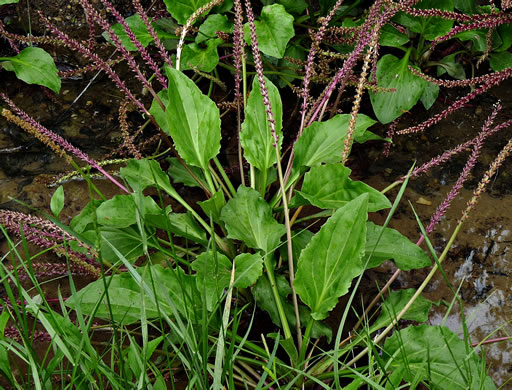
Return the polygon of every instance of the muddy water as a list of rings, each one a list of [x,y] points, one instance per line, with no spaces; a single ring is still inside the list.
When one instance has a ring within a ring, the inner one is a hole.
[[[509,158],[500,168],[463,227],[443,264],[444,269],[455,290],[459,289],[463,304],[463,310],[472,343],[477,343],[489,338],[508,337],[512,332],[512,162]],[[495,124],[512,118],[512,97],[509,92],[512,85],[510,81],[502,85],[422,134],[395,138],[396,145],[387,159],[379,155],[371,166],[369,182],[378,189],[384,188],[407,171],[414,159],[418,166],[446,150],[474,137],[478,132],[492,110],[492,104],[500,99],[504,108],[497,118]],[[416,242],[420,232],[408,201],[412,204],[425,226],[430,222],[430,218],[455,183],[469,155],[469,151],[440,168],[436,168],[426,175],[411,181],[400,207],[390,225]],[[454,200],[450,209],[430,237],[437,254],[441,254],[457,223],[483,174],[497,154],[512,136],[512,127],[489,138],[484,146],[478,163],[459,195]],[[512,343],[507,341],[483,346],[490,371],[497,385],[502,385],[512,377]],[[430,324],[443,324],[463,337],[461,309],[456,303],[449,313],[446,305],[434,306],[429,319]],[[439,272],[426,289],[425,296],[435,301],[453,302],[453,294]],[[393,287],[399,288],[418,287],[424,279],[429,270],[418,270],[400,275]],[[410,115],[406,115],[400,129],[422,121],[426,114],[419,108]],[[433,108],[433,114],[446,108],[445,99],[448,103],[457,97],[455,93],[441,96]],[[389,276],[395,269],[388,263],[376,271]]]

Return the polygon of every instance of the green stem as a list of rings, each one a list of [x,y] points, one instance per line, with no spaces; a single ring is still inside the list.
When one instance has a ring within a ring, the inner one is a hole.
[[[307,346],[308,346],[311,333],[315,320],[311,317],[311,318],[307,325],[305,332],[299,357],[299,362],[300,364],[305,361],[306,352],[307,350]]]
[[[225,171],[219,161],[217,157],[214,157],[214,162],[221,175],[233,197],[236,196],[236,191]]]
[[[262,171],[261,186],[261,192],[263,199],[265,196],[267,183],[268,169],[264,169],[263,173]]]
[[[302,336],[300,316],[297,296],[294,285],[295,275],[293,259],[292,237],[291,230],[287,197],[286,197],[284,180],[282,171],[280,154],[278,146],[276,141],[275,148],[278,174],[281,191],[284,195],[282,198],[285,223],[287,238],[288,259],[289,279],[292,292],[292,300],[294,308],[296,320],[297,341],[298,349],[302,349]]]
[[[209,168],[210,172],[211,173],[216,184],[221,187],[225,194],[230,198],[232,197],[231,194],[228,189],[212,166],[210,164]]]
[[[212,195],[216,192],[216,189],[213,183],[213,181],[209,170],[207,166],[206,168],[203,168],[203,170],[207,183],[207,184]]]
[[[273,292],[281,323],[284,331],[285,339],[291,339],[292,337],[291,331],[284,310],[279,292],[277,286],[275,279],[274,270],[272,266],[271,261],[270,255],[266,255],[265,258],[264,263],[268,278]]]

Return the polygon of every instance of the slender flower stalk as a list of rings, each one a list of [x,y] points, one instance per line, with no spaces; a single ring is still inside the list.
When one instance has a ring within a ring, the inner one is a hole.
[[[276,153],[277,169],[281,190],[284,195],[285,187],[282,169],[281,167],[278,136],[275,129],[275,122],[270,101],[265,83],[265,79],[263,73],[263,66],[258,46],[258,40],[255,23],[255,19],[250,0],[245,0],[246,12],[250,31],[252,52],[255,64],[256,72],[263,100],[266,110],[267,119],[274,141],[274,148]],[[295,275],[293,260],[292,239],[289,212],[286,196],[283,196],[283,208],[287,237],[288,261],[290,285],[292,292],[292,298],[296,320],[296,328],[299,351],[302,346],[302,336],[300,316],[297,296],[294,285]],[[287,338],[291,335],[285,334]]]
[[[345,164],[349,156],[353,141],[356,122],[359,110],[365,83],[369,67],[373,52],[376,47],[379,37],[380,27],[378,24],[374,29],[374,34],[368,46],[368,50],[364,58],[363,65],[359,81],[356,89],[356,93],[353,102],[351,114],[344,143],[344,149],[342,153],[342,163]]]
[[[126,21],[112,4],[109,0],[102,0],[102,3],[105,4],[109,11],[113,14],[116,19],[122,26],[131,42],[134,44],[138,52],[146,63],[151,69],[155,74],[160,83],[164,89],[167,88],[168,82],[166,78],[162,74],[159,67],[156,63],[151,57],[148,52],[145,48],[132,30],[129,26]],[[111,31],[111,27],[108,31],[111,37]],[[150,82],[146,80],[147,84],[150,84]],[[100,15],[96,13],[98,16]]]
[[[137,99],[120,78],[105,61],[78,41],[71,38],[57,28],[40,12],[39,15],[45,24],[51,31],[54,34],[70,49],[77,51],[85,57],[92,61],[102,70],[106,73],[117,86],[139,109],[143,113],[149,116],[150,114],[143,104]]]
[[[243,101],[241,92],[242,74],[242,56],[244,56],[244,52],[245,42],[243,38],[244,31],[243,28],[243,12],[241,0],[234,0],[235,17],[233,35],[233,43],[234,45],[233,52],[235,71],[235,100],[237,111],[237,123],[238,145],[238,154],[240,170],[241,183],[245,186],[245,178],[243,164],[242,149],[240,140],[241,126],[241,114]]]
[[[173,67],[172,61],[169,55],[162,42],[158,36],[147,14],[141,5],[139,0],[131,0],[134,6],[137,13],[141,18],[149,33],[153,39],[158,50],[160,55],[163,59],[168,65],[169,67]]]
[[[490,165],[474,192],[473,196],[467,204],[467,206],[463,213],[461,218],[461,222],[465,221],[468,218],[471,211],[477,204],[481,194],[485,192],[487,187],[489,184],[491,179],[496,173],[499,168],[512,151],[512,140],[511,138],[495,159]]]
[[[194,11],[185,24],[182,29],[180,39],[177,47],[176,58],[176,69],[180,71],[181,57],[182,51],[187,33],[192,26],[196,20],[198,18],[202,15],[208,12],[215,6],[220,4],[225,0],[213,0],[208,3]]]
[[[512,76],[512,67],[501,72],[497,72],[487,79],[486,83],[477,88],[473,91],[464,96],[442,112],[433,116],[421,124],[404,129],[397,132],[398,135],[416,133],[421,132],[437,123],[465,105],[474,98],[494,86],[499,84],[508,78]]]
[[[473,143],[473,150],[467,162],[458,179],[444,200],[433,215],[429,224],[425,230],[427,233],[431,233],[434,229],[435,225],[439,223],[439,222],[451,205],[452,201],[456,198],[462,188],[464,183],[468,178],[471,171],[474,167],[480,154],[481,149],[483,145],[483,141],[489,132],[492,125],[497,114],[502,108],[500,103],[495,105],[495,106],[493,111],[485,123],[480,133],[475,139]]]
[[[10,35],[12,34],[10,34],[5,30],[4,25],[0,19],[0,35],[4,37],[8,42],[10,46],[15,53],[19,53],[21,51],[20,50],[14,39]]]
[[[87,0],[78,0],[84,9],[108,34],[117,50],[119,50],[130,68],[135,74],[137,78],[152,95],[158,100],[159,100],[155,92],[147,78],[140,69],[134,58],[123,45],[120,38],[116,35],[111,26],[92,6]],[[136,38],[134,34],[126,23],[126,21],[115,10],[112,5],[105,0],[103,0],[111,12],[115,12],[114,16],[119,17],[124,23],[124,27],[131,41],[133,39],[138,42],[135,44],[138,50],[142,49],[143,53],[142,53],[144,60],[152,60],[147,52]],[[166,87],[166,83],[164,82],[164,87]],[[158,67],[155,65],[159,73]],[[127,30],[131,31],[129,34]],[[160,73],[160,77],[163,78]]]
[[[130,102],[127,98],[121,102],[119,110],[119,119],[120,127],[123,138],[123,143],[122,147],[126,148],[132,155],[138,159],[142,159],[142,155],[133,144],[133,139],[129,133],[129,126],[127,121],[127,117],[128,109]]]
[[[125,192],[129,193],[128,189],[108,173],[93,159],[76,147],[72,145],[66,140],[52,131],[46,128],[36,121],[23,111],[16,106],[5,94],[0,93],[0,97],[5,101],[22,121],[26,123],[26,127],[30,127],[35,132],[39,134],[40,139],[43,139],[43,142],[51,147],[59,147],[59,150],[63,150],[70,153],[89,164],[100,172],[114,184],[116,185]],[[2,114],[11,112],[4,109]]]

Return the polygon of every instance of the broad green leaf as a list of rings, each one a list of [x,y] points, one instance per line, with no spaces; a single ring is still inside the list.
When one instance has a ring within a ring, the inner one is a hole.
[[[196,43],[192,43],[184,46],[182,52],[181,61],[183,70],[194,68],[204,72],[211,72],[217,66],[219,59],[217,48],[223,41],[220,39],[211,39],[200,44]]]
[[[64,190],[62,186],[59,186],[53,195],[50,202],[50,208],[55,217],[58,218],[58,216],[62,210],[64,206]]]
[[[179,24],[184,25],[188,19],[196,10],[210,2],[210,0],[163,0],[170,14],[177,20]]]
[[[426,40],[433,40],[438,37],[447,34],[451,29],[454,21],[437,17],[416,17],[408,15],[402,12],[401,12],[394,18],[401,24],[409,28],[410,30],[419,34]],[[444,10],[453,11],[453,0],[423,0],[414,6],[414,8],[421,9],[432,9],[432,8]]]
[[[253,295],[258,307],[266,311],[275,325],[281,326],[281,323],[278,310],[271,287],[270,283],[267,277],[264,275],[258,279],[253,291]],[[282,299],[283,306],[287,320],[292,330],[296,330],[296,319],[293,304],[287,298],[292,292],[289,283],[283,275],[276,274],[276,282],[279,294]],[[332,336],[332,331],[329,326],[319,321],[315,321],[310,335],[314,338],[319,338],[323,336],[327,337],[329,343]],[[306,307],[300,304],[299,311],[302,326],[307,324],[311,318],[311,311]]]
[[[226,203],[223,190],[219,190],[209,199],[205,201],[199,201],[198,203],[204,213],[216,223],[220,222],[220,217],[222,209]]]
[[[257,191],[247,187],[240,186],[235,197],[230,200],[223,208],[221,214],[221,220],[225,223],[228,233],[229,238],[241,240],[249,247],[255,249],[262,249],[266,254],[277,248],[280,242],[280,238],[285,234],[286,230],[284,226],[280,224],[273,218],[271,209],[267,202],[263,199]]]
[[[0,0],[0,6],[2,5],[11,4],[15,4],[19,2],[19,0]]]
[[[226,15],[214,14],[208,16],[206,20],[202,23],[196,36],[195,41],[198,44],[206,40],[211,39],[216,39],[217,37],[216,31],[219,31],[227,33],[232,33],[233,29],[233,25],[228,19]]]
[[[212,312],[222,295],[224,291],[229,285],[231,276],[232,262],[225,256],[217,252],[208,251],[201,254],[192,262],[192,268],[196,273],[196,282],[197,288],[201,295],[206,297],[207,310]]]
[[[153,40],[153,38],[148,31],[147,28],[141,18],[137,13],[131,16],[126,18],[125,20],[127,24],[135,35],[137,39],[142,45],[143,47],[147,47]],[[137,51],[137,47],[131,41],[121,24],[116,24],[112,26],[114,32],[120,39],[123,46],[129,51]],[[105,32],[101,35],[111,43],[111,38],[107,32]]]
[[[113,198],[103,202],[96,210],[98,224],[106,226],[111,226],[121,228],[127,227],[136,223],[136,212],[135,203],[131,195],[115,195]]]
[[[405,271],[422,268],[432,265],[431,261],[427,254],[420,247],[413,243],[405,236],[393,229],[385,227],[382,233],[383,227],[368,221],[367,226],[366,250],[365,263],[368,256],[373,253],[372,257],[367,266],[368,269],[379,266],[382,262],[389,259],[393,259],[399,269]],[[376,242],[380,235],[380,241]]]
[[[259,20],[255,20],[256,32],[258,39],[258,48],[265,54],[277,58],[283,58],[289,40],[295,35],[293,24],[294,18],[286,11],[284,6],[280,4],[265,5],[261,12]],[[244,29],[246,42],[250,45],[250,32],[248,23],[247,22]]]
[[[196,180],[196,178],[207,188],[207,184],[202,170],[199,168],[191,166],[188,166],[189,170],[186,169],[179,161],[177,157],[173,157],[168,159],[170,166],[168,170],[169,175],[171,178],[173,183],[182,183],[186,186],[191,187],[201,187]],[[193,174],[195,178],[192,175]]]
[[[258,254],[252,254],[244,253],[235,257],[234,261],[235,263],[235,286],[241,288],[247,288],[253,285],[263,273],[263,258]]]
[[[266,108],[264,104],[257,77],[253,78],[253,86],[245,110],[245,119],[242,125],[242,131],[240,135],[240,141],[244,151],[244,156],[248,162],[257,168],[263,171],[273,166],[276,162],[276,153],[274,147],[274,139],[267,119]],[[283,137],[282,134],[282,104],[279,91],[275,85],[265,77],[265,84],[268,90],[268,94],[274,116],[276,134],[279,138],[279,149],[281,146]]]
[[[229,287],[232,269],[232,262],[225,256],[219,253],[206,252],[199,255],[192,264],[192,268],[197,274],[196,282],[198,290],[202,294],[205,289],[206,297],[207,309],[212,312],[217,302],[221,297],[225,289]],[[249,254],[245,253],[239,255],[234,259],[235,263],[235,287],[247,288],[254,284],[262,274],[263,266],[263,258],[257,254]]]
[[[495,31],[495,32],[501,39],[501,44],[497,45],[496,46],[493,42],[492,47],[493,51],[500,52],[507,50],[512,46],[512,23],[507,23],[509,24],[503,24],[498,27]]]
[[[306,166],[311,167],[319,165],[323,163],[335,163],[340,162],[350,118],[351,114],[339,114],[328,120],[323,122],[315,122],[306,128],[295,144],[294,149],[295,154],[294,167],[298,169]],[[363,114],[359,114],[356,120],[354,140],[361,143],[366,137],[366,133],[374,134],[366,130],[377,122]]]
[[[378,61],[377,68],[377,83],[379,87],[386,88],[394,88],[395,92],[369,92],[371,101],[375,114],[381,123],[385,124],[391,122],[413,107],[418,101],[422,95],[427,82],[416,76],[408,69],[409,61],[407,55],[401,60],[390,54],[384,56]]]
[[[481,30],[476,30],[464,31],[454,36],[462,41],[472,41],[472,52],[485,52],[487,45],[486,40],[487,32],[483,29],[479,29]]]
[[[81,210],[80,214],[74,217],[73,218],[70,223],[70,226],[75,232],[80,233],[84,232],[85,230],[89,230],[88,227],[92,227],[89,225],[93,224],[96,219],[96,210],[98,206],[103,202],[100,200],[93,199]]]
[[[295,284],[295,288],[302,301],[312,309],[312,317],[317,320],[322,320],[328,316],[328,312],[336,306],[339,298],[347,293],[353,279],[363,272],[362,257],[364,253],[366,238],[366,226],[368,203],[368,194],[363,194],[335,212],[312,239],[309,244],[302,252],[298,262]]]
[[[200,91],[193,81],[180,71],[166,67],[166,71],[169,79],[169,86],[168,93],[169,99],[166,109],[168,130],[181,157],[190,165],[208,169],[208,161],[219,153],[221,135],[219,110],[214,102]]]
[[[278,0],[277,2],[285,7],[286,11],[290,13],[299,15],[303,13],[303,11],[308,7],[307,3],[303,0]]]
[[[420,99],[423,105],[427,110],[430,109],[437,99],[440,90],[439,86],[433,83],[429,82],[427,82],[423,93]]]
[[[158,125],[165,134],[169,134],[169,127],[167,121],[167,116],[165,112],[157,100],[153,99],[151,106],[149,111],[156,121]],[[168,91],[169,90],[165,89],[157,93],[157,95],[164,107],[168,107],[169,101]]]
[[[136,191],[141,191],[148,187],[153,186],[164,190],[170,195],[177,194],[175,190],[171,185],[167,174],[163,172],[157,161],[153,160],[142,159],[142,160],[133,159],[128,161],[126,167],[121,168],[120,171],[121,177],[128,182],[132,189]]]
[[[56,93],[60,93],[61,84],[61,80],[58,75],[58,70],[52,57],[43,49],[36,47],[28,47],[19,52],[16,56],[10,57],[0,57],[0,66],[9,71],[15,71],[17,78],[29,84],[35,84],[44,86],[50,89]]]
[[[396,29],[395,27],[389,24],[387,24],[382,27],[381,34],[379,41],[380,45],[385,46],[396,47],[400,47],[409,41],[409,37]]]
[[[107,276],[105,280],[98,280],[88,285],[66,301],[65,305],[75,310],[79,304],[83,313],[87,315],[92,314],[94,307],[104,292],[105,281],[109,285],[108,291],[111,308],[115,321],[127,325],[141,320],[142,300],[144,300],[144,310],[148,319],[156,318],[160,315],[155,302],[133,278],[130,273],[126,272],[112,276]],[[181,268],[172,269],[164,268],[158,265],[137,268],[137,272],[141,275],[143,280],[153,292],[159,305],[160,310],[169,314],[173,313],[169,301],[177,308],[178,312],[190,321],[195,321],[201,309],[201,300],[195,284],[195,276],[185,275]],[[104,296],[95,316],[99,318],[110,319],[110,313]],[[149,268],[151,269],[152,277],[149,273]]]
[[[305,175],[301,191],[297,191],[298,195],[317,207],[327,209],[332,209],[341,207],[361,195],[365,193],[369,195],[368,204],[368,211],[373,212],[392,207],[386,196],[364,183],[359,181],[354,181],[349,178],[351,170],[340,164],[328,164],[311,168],[309,172]]]
[[[438,65],[437,72],[437,76],[447,73],[451,76],[457,79],[462,80],[466,78],[464,67],[457,61],[456,57],[457,53],[455,53],[444,57],[439,61],[435,63]]]
[[[197,243],[204,245],[206,245],[208,241],[207,240],[206,234],[202,228],[198,225],[193,216],[188,213],[172,213],[168,215],[169,221],[169,230],[175,234]]]
[[[405,367],[404,380],[411,382],[415,380],[424,380],[437,389],[466,390],[494,390],[496,387],[489,376],[482,372],[482,364],[479,357],[471,348],[468,353],[466,343],[444,326],[435,326],[422,325],[418,326],[411,326],[395,332],[391,337],[387,338],[384,347],[384,355],[390,363],[389,368],[395,370]]]
[[[463,12],[463,13],[470,14],[470,15],[476,13],[477,9],[476,8],[477,3],[473,0],[453,0],[454,6],[457,9]]]
[[[100,229],[100,235],[101,239],[100,244],[102,258],[111,263],[115,263],[120,260],[117,254],[112,249],[109,243],[113,245],[128,261],[135,262],[143,253],[143,245],[140,233],[133,228],[127,228],[121,229],[109,226],[105,226]],[[83,233],[89,238],[91,234],[95,237],[95,232],[93,231]]]
[[[370,333],[377,331],[379,329],[386,327],[391,323],[410,300],[417,290],[412,288],[398,291],[392,291],[381,305],[381,312],[378,318],[371,326]],[[418,322],[424,322],[428,320],[428,316],[433,302],[419,295],[401,319]]]
[[[508,52],[509,51],[505,51],[503,52],[495,53],[491,53],[489,58],[489,62],[492,69],[492,70],[497,71],[501,71],[512,66],[512,53]]]

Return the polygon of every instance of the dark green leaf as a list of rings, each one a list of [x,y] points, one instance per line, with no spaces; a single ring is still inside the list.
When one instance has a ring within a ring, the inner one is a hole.
[[[454,6],[457,9],[463,12],[463,13],[470,14],[470,15],[476,13],[476,2],[473,0],[453,0]]]
[[[362,256],[364,252],[366,237],[366,226],[368,203],[368,194],[363,194],[335,212],[312,239],[309,244],[302,252],[298,262],[297,272],[295,282],[295,288],[302,301],[312,309],[312,317],[317,320],[322,320],[328,316],[328,312],[336,306],[338,298],[346,294],[354,278],[363,272]]]
[[[398,47],[402,46],[409,41],[409,37],[405,34],[404,34],[399,31],[393,26],[389,24],[385,24],[382,30],[379,42],[382,46]]]
[[[311,168],[305,176],[301,191],[297,191],[300,196],[308,201],[315,206],[326,209],[332,209],[341,207],[361,195],[365,193],[369,195],[368,211],[372,212],[391,207],[391,204],[386,196],[364,183],[357,181],[352,181],[349,177],[352,170],[340,164],[328,164]]]
[[[438,37],[447,34],[451,29],[453,25],[453,20],[445,19],[438,17],[416,17],[408,15],[403,12],[400,12],[395,19],[401,24],[409,28],[410,30],[419,34],[426,40],[433,40]],[[421,9],[437,9],[453,11],[453,0],[423,0],[414,6],[414,8]]]
[[[217,38],[208,40],[200,44],[196,43],[192,43],[184,46],[183,49],[181,59],[182,69],[185,70],[193,68],[196,68],[201,71],[206,72],[211,72],[217,66],[219,59],[217,48],[223,41]]]
[[[286,230],[284,226],[280,224],[273,218],[271,208],[258,192],[250,188],[246,187],[240,186],[235,197],[228,202],[221,211],[221,220],[225,223],[228,233],[229,238],[240,240],[253,249],[262,249],[266,254],[276,249],[280,242],[280,238],[285,234]]]
[[[143,159],[141,160],[133,159],[128,161],[126,167],[121,168],[120,171],[121,177],[126,180],[134,191],[140,192],[146,188],[152,186],[157,187],[165,191],[172,196],[177,193],[176,192],[170,183],[168,175],[163,172],[157,161]]]
[[[378,61],[377,68],[377,82],[379,87],[386,88],[394,88],[395,92],[369,92],[372,105],[375,113],[380,122],[385,124],[391,122],[413,107],[418,101],[422,95],[427,82],[413,74],[408,68],[409,63],[407,55],[401,60],[390,54],[384,56]]]
[[[233,25],[228,19],[226,15],[214,14],[208,16],[206,20],[202,23],[196,36],[195,41],[198,44],[209,39],[213,39],[217,38],[216,32],[219,31],[227,33],[232,33],[233,29]]]
[[[53,195],[50,202],[50,208],[55,217],[58,218],[58,216],[62,210],[64,206],[64,200],[65,198],[64,194],[64,190],[62,186],[59,186]]]
[[[468,353],[466,343],[446,327],[421,325],[416,327],[412,326],[394,333],[391,337],[387,338],[384,347],[385,356],[390,360],[389,368],[393,370],[407,368],[404,372],[404,381],[424,380],[431,384],[437,389],[467,390],[468,389],[475,390],[479,389],[490,390],[497,389],[491,379],[482,370],[482,364],[476,353],[472,351]]]
[[[423,105],[427,110],[431,108],[431,107],[437,99],[439,92],[439,86],[436,84],[429,82],[427,82],[423,93],[420,99]]]
[[[411,288],[392,292],[381,305],[381,312],[375,323],[371,324],[370,333],[372,333],[391,324],[392,322],[410,300],[416,292],[416,289]],[[425,298],[421,295],[419,295],[407,311],[402,318],[402,320],[406,320],[420,322],[424,322],[428,320],[428,316],[433,302]]]
[[[253,294],[259,308],[268,312],[272,322],[278,326],[281,326],[279,314],[268,278],[264,275],[258,279],[258,280],[253,290]],[[276,281],[278,291],[282,299],[283,306],[287,320],[292,330],[296,329],[296,319],[293,304],[287,298],[291,293],[290,285],[284,276],[277,274]],[[315,321],[312,330],[311,336],[314,338],[319,338],[323,336],[327,337],[329,343],[331,339],[332,331],[329,326],[319,321]],[[311,318],[311,311],[306,307],[300,304],[299,311],[301,320],[301,324],[307,324]]]
[[[472,41],[472,52],[485,52],[487,47],[486,38],[487,32],[482,29],[480,30],[476,30],[464,31],[454,36],[462,41]]]
[[[153,41],[153,37],[149,33],[144,23],[141,18],[137,13],[131,16],[124,19],[136,37],[143,47],[147,47],[147,45]],[[112,26],[114,32],[120,39],[123,46],[129,51],[137,51],[137,47],[131,41],[121,24],[116,24]],[[110,42],[111,42],[110,36],[106,31],[101,35]]]
[[[127,228],[121,229],[113,227],[105,226],[100,229],[101,242],[100,240],[101,256],[102,254],[103,259],[111,263],[115,263],[120,260],[117,254],[112,249],[111,244],[129,261],[133,263],[143,254],[143,245],[140,233],[133,228]],[[85,234],[88,239],[90,234],[95,235],[94,231],[85,232]],[[90,240],[94,243],[94,238]]]
[[[208,169],[208,161],[219,153],[221,135],[219,110],[214,102],[200,91],[193,81],[181,72],[167,67],[166,69],[169,80],[169,99],[166,109],[168,130],[181,157],[190,165]]]
[[[495,53],[491,53],[489,58],[489,62],[492,69],[492,70],[497,71],[501,71],[507,68],[512,66],[512,53],[508,52],[509,51],[505,51],[503,52]]]
[[[172,213],[168,215],[169,221],[169,230],[175,234],[197,243],[204,245],[206,245],[208,241],[207,240],[206,234],[203,229],[199,226],[193,217],[188,213]]]
[[[143,280],[154,293],[161,311],[173,314],[168,300],[173,303],[180,313],[191,321],[195,320],[201,306],[200,297],[195,285],[195,277],[185,274],[181,268],[174,269],[164,268],[159,265],[141,267],[137,269]],[[108,291],[111,308],[115,321],[125,324],[129,324],[140,321],[143,308],[143,301],[147,319],[156,318],[160,315],[155,302],[133,278],[129,273],[127,272],[107,277],[106,284],[110,283]],[[104,292],[105,280],[98,280],[88,285],[66,301],[66,306],[75,310],[79,304],[83,313],[87,315],[92,314],[94,307]],[[104,296],[95,317],[110,319],[106,298]],[[151,268],[152,276],[148,273]]]
[[[36,47],[27,47],[13,57],[0,57],[0,65],[5,69],[16,73],[17,78],[29,84],[35,84],[44,86],[57,93],[60,93],[61,84],[61,80],[58,75],[58,70],[53,59],[47,52],[40,48]]]
[[[235,286],[242,288],[247,288],[253,285],[258,279],[262,275],[263,269],[263,258],[258,254],[252,254],[244,253],[235,257],[234,261],[235,263]]]
[[[199,201],[198,203],[204,213],[216,223],[220,222],[220,217],[222,209],[226,203],[225,201],[224,192],[221,190],[219,190],[209,199],[205,201]]]
[[[341,152],[343,149],[349,122],[351,114],[339,114],[328,120],[323,122],[314,122],[308,127],[304,131],[295,144],[294,149],[295,153],[294,166],[297,169],[306,166],[311,167],[319,165],[323,163],[338,163],[341,159]],[[369,138],[373,139],[373,137],[368,137],[367,133],[371,134],[376,137],[373,133],[366,130],[377,122],[363,114],[358,114],[356,121],[354,137],[355,141],[361,143]]]
[[[257,77],[253,81],[253,85],[245,111],[245,119],[242,125],[242,131],[240,135],[240,141],[244,150],[244,156],[250,164],[261,170],[265,170],[273,166],[276,161],[276,153],[274,147],[274,139],[267,119],[266,108],[264,104]],[[268,92],[268,94],[274,116],[276,133],[279,138],[279,149],[282,143],[282,104],[279,91],[275,85],[265,77],[265,82]]]
[[[259,20],[255,21],[256,31],[259,49],[265,54],[277,58],[283,58],[288,42],[295,34],[293,26],[294,17],[287,13],[283,5],[278,4],[264,6],[261,12]],[[249,25],[245,24],[245,40],[250,45],[250,38]]]
[[[173,157],[168,159],[170,166],[168,170],[169,175],[174,183],[182,183],[186,186],[191,187],[201,187],[195,179],[191,174],[179,161],[177,157]],[[207,185],[206,180],[202,171],[200,168],[189,166],[189,169],[202,184],[206,187]]]
[[[437,74],[440,75],[446,72],[451,76],[457,79],[462,80],[466,78],[464,67],[458,62],[457,63],[456,57],[457,53],[456,53],[443,57],[438,63],[438,69]]]
[[[376,225],[371,222],[367,222],[367,229],[366,252],[365,263],[367,257],[373,252],[372,258],[368,264],[367,268],[372,268],[376,267],[386,260],[390,259],[394,259],[397,267],[404,271],[422,268],[432,265],[430,258],[427,255],[420,247],[413,243],[399,232],[393,229],[385,227],[382,233],[383,227]],[[376,245],[379,235],[380,239]]]
[[[80,233],[84,232],[85,230],[89,230],[88,227],[93,224],[96,219],[96,209],[102,202],[101,200],[97,200],[93,199],[81,210],[80,214],[74,217],[73,218],[70,223],[70,226],[75,232]]]
[[[98,224],[106,226],[111,226],[121,228],[130,226],[136,223],[136,212],[135,203],[131,195],[115,195],[113,198],[105,201],[98,207],[96,211]]]
[[[197,288],[201,295],[206,296],[207,311],[212,311],[215,307],[222,295],[225,289],[229,286],[231,277],[232,263],[227,257],[217,252],[210,252],[201,253],[192,263],[192,269],[197,273],[196,280]]]
[[[184,25],[188,19],[196,10],[210,2],[210,0],[163,0],[170,14],[177,20],[179,24]]]

